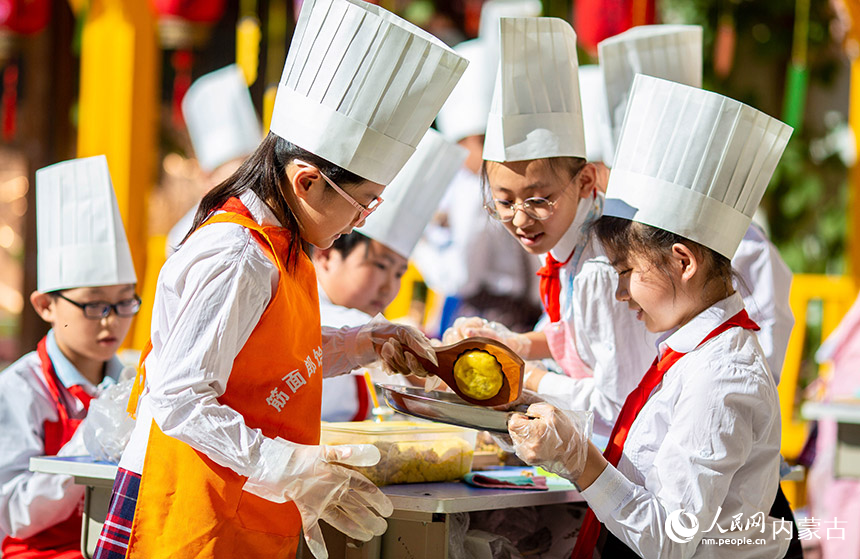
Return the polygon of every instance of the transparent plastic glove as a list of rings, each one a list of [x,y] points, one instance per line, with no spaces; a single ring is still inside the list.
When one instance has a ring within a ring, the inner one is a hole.
[[[297,446],[289,462],[288,471],[284,472],[286,483],[283,487],[283,496],[295,503],[301,515],[304,535],[310,550],[317,559],[326,559],[328,554],[318,522],[322,520],[352,539],[367,541],[386,532],[387,524],[383,517],[388,517],[394,510],[389,499],[364,475],[338,464],[364,467],[376,464],[380,458],[380,451],[374,445]]]
[[[527,355],[531,346],[531,341],[523,334],[514,333],[501,323],[488,321],[479,317],[460,317],[454,321],[453,325],[444,332],[442,340],[445,345],[449,345],[470,337],[484,337],[496,340],[503,343],[520,356]]]
[[[428,373],[420,363],[416,356],[420,356],[436,364],[438,363],[435,352],[426,336],[418,328],[392,323],[387,320],[380,314],[359,329],[356,340],[357,345],[362,353],[373,352],[382,362],[388,373],[412,374],[422,377],[427,377]]]
[[[134,429],[135,421],[127,413],[127,402],[133,386],[134,378],[122,381],[105,389],[91,402],[87,416],[80,425],[78,431],[82,432],[87,451],[93,458],[114,463],[118,463]]]
[[[585,467],[592,422],[592,413],[587,411],[575,412],[564,412],[544,402],[530,405],[527,414],[535,419],[516,413],[508,423],[508,428],[517,456],[528,464],[538,466],[575,482],[582,474]]]

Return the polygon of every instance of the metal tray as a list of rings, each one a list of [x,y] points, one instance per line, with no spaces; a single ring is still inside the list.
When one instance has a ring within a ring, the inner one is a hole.
[[[513,412],[525,412],[528,406],[519,406],[510,411],[500,411],[485,407],[469,404],[453,393],[436,391],[425,392],[423,388],[393,385],[379,385],[383,392],[384,398],[389,406],[399,412],[424,419],[463,427],[500,433],[507,433],[507,422]]]

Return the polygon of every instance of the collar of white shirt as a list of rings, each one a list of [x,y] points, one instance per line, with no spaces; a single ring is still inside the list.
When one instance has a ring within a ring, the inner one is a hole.
[[[46,349],[55,371],[59,379],[66,388],[76,385],[81,385],[88,393],[92,394],[96,391],[96,387],[80,373],[72,363],[66,357],[57,345],[53,330],[50,330],[47,335]],[[103,389],[117,382],[124,367],[115,354],[106,364],[104,380],[98,385],[98,389]]]
[[[250,213],[254,221],[259,224],[265,226],[272,226],[281,227],[282,225],[271,210],[256,193],[249,189],[240,195],[239,199],[243,203]]]
[[[670,348],[681,353],[688,353],[694,350],[708,334],[744,308],[743,298],[736,291],[735,293],[709,307],[696,316],[686,324],[679,328],[665,333],[658,339],[658,349],[661,356]]]
[[[581,237],[581,224],[574,222],[550,251],[554,259],[563,263],[569,259]]]

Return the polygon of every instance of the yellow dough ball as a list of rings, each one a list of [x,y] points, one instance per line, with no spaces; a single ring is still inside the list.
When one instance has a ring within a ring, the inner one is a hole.
[[[487,400],[497,395],[503,386],[503,375],[501,365],[494,356],[484,350],[470,350],[459,356],[453,367],[453,373],[458,388],[466,395],[477,400]]]

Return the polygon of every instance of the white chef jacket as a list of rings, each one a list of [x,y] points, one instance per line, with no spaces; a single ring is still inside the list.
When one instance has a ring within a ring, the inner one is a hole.
[[[196,213],[199,206],[199,201],[184,215],[173,226],[168,233],[167,238],[167,245],[166,252],[167,256],[172,255],[179,248],[182,241],[185,237],[193,224]]]
[[[531,297],[538,303],[536,273],[539,263],[537,259],[524,253],[518,242],[497,222],[490,217],[483,208],[484,200],[479,176],[464,167],[456,174],[439,205],[439,211],[448,214],[448,228],[430,223],[411,256],[428,286],[435,291],[464,299],[475,295],[483,289],[496,296]]]
[[[754,223],[747,231],[732,260],[732,266],[743,279],[744,285],[738,285],[735,281],[735,289],[742,294],[745,306],[750,316],[761,328],[757,333],[759,342],[764,352],[776,383],[779,382],[790,335],[794,324],[794,319],[789,302],[790,286],[793,275],[774,246]]]
[[[357,392],[359,389],[368,390],[358,385],[352,373],[323,379],[322,386],[322,420],[335,422],[352,420],[358,412],[359,406],[359,396]],[[320,307],[321,323],[325,326],[338,328],[344,326],[361,326],[372,320],[371,316],[359,310],[333,304],[329,299],[322,286],[318,286]]]
[[[27,538],[67,519],[82,502],[84,487],[74,484],[72,477],[52,474],[34,473],[29,470],[29,458],[45,455],[44,425],[46,421],[58,421],[59,417],[43,375],[37,352],[33,351],[23,356],[0,373],[0,473],[0,540],[8,535],[19,538]],[[106,377],[97,387],[89,382],[64,355],[56,344],[53,331],[48,332],[46,346],[47,352],[59,380],[66,387],[79,385],[94,398],[102,389],[115,383],[124,367],[115,356],[106,363]],[[80,419],[86,416],[86,411],[78,398],[70,397],[65,400],[71,419]]]
[[[278,271],[247,228],[231,223],[218,223],[204,227],[193,234],[179,251],[170,256],[159,274],[152,318],[152,351],[146,359],[146,387],[140,398],[137,422],[120,463],[121,467],[136,473],[142,472],[151,423],[153,419],[164,433],[188,444],[217,463],[249,478],[245,489],[263,497],[266,493],[257,489],[275,481],[293,447],[279,439],[266,438],[260,430],[248,427],[240,413],[216,401],[226,390],[234,360],[253,331],[277,288]],[[367,360],[372,348],[357,348],[354,333],[322,328],[323,375],[328,376],[352,370]],[[239,197],[256,222],[265,225],[280,225],[271,211],[250,189]],[[285,324],[283,328],[315,326],[302,324],[303,317],[296,317],[296,324]]]
[[[695,349],[710,332],[744,308],[742,297],[736,293],[708,308],[658,344],[661,356],[668,348],[687,354],[668,370],[631,427],[618,468],[608,466],[591,486],[581,492],[599,520],[618,538],[642,557],[672,558],[783,558],[789,542],[785,531],[773,539],[773,518],[765,518],[763,535],[758,527],[723,533],[715,526],[709,531],[715,518],[719,527],[729,529],[738,514],[743,528],[756,513],[768,514],[777,492],[779,478],[780,414],[777,389],[754,333],[740,328],[732,328]],[[667,537],[665,526],[668,515],[680,509],[696,517],[700,529],[689,543],[678,543]],[[765,538],[766,544],[738,545],[706,545],[701,538],[727,538]]]
[[[615,297],[618,277],[595,236],[587,241],[577,262],[572,257],[560,270],[561,292],[560,296],[561,320],[567,322],[570,332],[574,333],[576,350],[584,364],[592,370],[592,377],[574,378],[558,374],[546,374],[537,388],[539,393],[553,396],[571,410],[590,410],[594,412],[594,433],[603,436],[608,436],[626,398],[636,387],[654,359],[657,335],[649,332],[625,303],[617,301]],[[580,238],[578,228],[572,227],[550,252],[559,262],[566,261]]]

